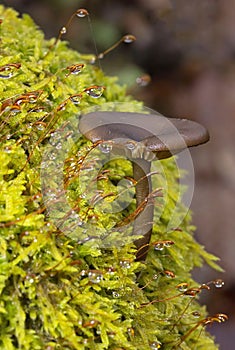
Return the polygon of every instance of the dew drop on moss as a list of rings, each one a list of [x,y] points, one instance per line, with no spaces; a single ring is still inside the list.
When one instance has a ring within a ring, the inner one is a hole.
[[[103,275],[100,271],[92,270],[94,271],[89,271],[88,276],[89,280],[93,283],[97,284],[101,282],[103,279]]]
[[[13,72],[8,72],[10,73],[6,73],[2,74],[1,72],[0,77],[0,78],[4,79],[8,79],[12,77],[13,76]]]
[[[132,150],[136,148],[136,143],[133,141],[127,141],[125,144],[126,148],[130,150]]]
[[[104,143],[99,144],[99,146],[98,146],[101,152],[105,154],[107,154],[111,152],[112,148],[112,147],[111,143],[107,142],[102,142]]]
[[[155,350],[160,349],[162,344],[158,341],[154,341],[156,342],[152,342],[150,345],[150,349],[152,350]]]
[[[120,266],[123,268],[129,269],[131,266],[131,264],[129,260],[124,260],[120,261]]]
[[[115,291],[114,290],[112,294],[113,298],[119,298],[120,296],[121,295],[117,292]]]

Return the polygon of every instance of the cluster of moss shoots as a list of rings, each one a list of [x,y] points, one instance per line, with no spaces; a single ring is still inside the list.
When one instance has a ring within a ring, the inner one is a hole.
[[[109,50],[99,55],[83,55],[68,48],[66,42],[60,40],[74,17],[90,17],[86,9],[76,11],[65,26],[61,29],[57,40],[46,41],[29,16],[24,14],[21,19],[14,10],[0,6],[1,27],[0,56],[0,88],[1,94],[0,119],[0,189],[0,349],[47,350],[61,349],[66,350],[100,349],[121,350],[176,349],[211,350],[219,348],[205,329],[208,324],[226,321],[227,315],[220,313],[210,316],[197,300],[202,291],[224,286],[221,279],[202,284],[196,283],[191,276],[191,270],[205,262],[219,271],[215,257],[207,252],[194,239],[189,212],[178,226],[169,228],[168,224],[178,195],[178,171],[173,158],[161,161],[170,185],[166,195],[167,203],[158,220],[154,220],[152,236],[146,260],[136,261],[137,250],[122,222],[134,220],[141,208],[136,208],[134,195],[129,206],[125,210],[112,213],[106,210],[120,194],[116,184],[125,177],[134,189],[132,169],[129,160],[115,159],[104,166],[95,178],[84,177],[85,189],[80,187],[79,176],[82,168],[95,168],[100,160],[94,156],[89,158],[90,151],[97,147],[82,136],[70,146],[69,141],[74,129],[73,125],[66,138],[69,151],[63,165],[64,180],[61,192],[66,193],[66,199],[72,210],[65,215],[63,210],[64,202],[57,197],[54,202],[60,225],[56,225],[48,214],[42,192],[41,170],[43,153],[53,136],[55,150],[60,148],[62,140],[56,136],[69,122],[71,115],[77,116],[87,108],[101,106],[105,103],[124,103],[134,110],[141,108],[141,103],[126,95],[125,88],[116,83],[116,78],[106,76],[96,65],[97,59],[102,58]],[[103,237],[92,239],[94,227],[110,229],[109,245],[99,244]],[[46,192],[53,208],[53,191],[54,175],[46,178]],[[155,215],[162,204],[160,196],[155,196]],[[73,224],[72,217],[79,217],[86,227]],[[154,187],[161,186],[161,175],[157,174]],[[129,42],[134,40],[134,36],[128,35],[119,40]],[[97,184],[98,191],[91,190],[93,182]],[[179,214],[185,210],[183,205],[178,208]],[[50,155],[53,164],[53,151]],[[103,204],[100,209],[97,203]]]

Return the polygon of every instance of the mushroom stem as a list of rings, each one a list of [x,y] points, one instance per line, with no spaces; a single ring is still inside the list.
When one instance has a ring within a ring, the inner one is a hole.
[[[154,206],[152,201],[149,199],[143,211],[139,214],[135,220],[134,225],[133,234],[136,235],[143,233],[143,237],[135,241],[135,244],[138,250],[140,249],[139,253],[137,253],[136,260],[138,261],[145,260],[148,250],[148,243],[150,242],[152,231],[152,226],[154,211]],[[148,197],[152,190],[151,177],[146,177],[150,172],[151,162],[144,159],[138,159],[135,161],[133,161],[133,178],[137,181],[136,188],[136,206],[139,207]],[[144,246],[141,250],[140,248]]]

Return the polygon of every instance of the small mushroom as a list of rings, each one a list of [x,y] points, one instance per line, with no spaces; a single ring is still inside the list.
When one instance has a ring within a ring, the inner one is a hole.
[[[100,141],[108,141],[112,142],[112,148],[116,153],[124,155],[132,161],[133,169],[133,177],[137,181],[136,188],[136,204],[138,208],[144,201],[147,201],[145,208],[136,218],[134,224],[133,233],[135,236],[141,234],[141,228],[144,228],[144,232],[143,237],[134,242],[138,250],[136,260],[144,260],[147,254],[149,244],[151,237],[153,221],[154,209],[153,201],[147,199],[152,191],[151,176],[146,176],[150,173],[151,163],[152,161],[170,157],[189,147],[195,146],[207,142],[209,139],[208,131],[198,123],[184,119],[167,118],[159,114],[150,114],[123,112],[115,112],[99,111],[86,114],[81,117],[79,124],[80,132],[88,139],[94,143]]]

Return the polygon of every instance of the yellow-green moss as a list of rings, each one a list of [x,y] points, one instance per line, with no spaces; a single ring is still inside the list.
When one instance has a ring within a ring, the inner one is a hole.
[[[121,350],[173,349],[180,341],[181,336],[187,333],[198,320],[191,314],[195,311],[200,311],[202,320],[206,313],[204,307],[199,306],[196,300],[185,296],[169,298],[178,294],[177,283],[188,282],[190,287],[199,286],[192,279],[190,273],[193,267],[202,265],[203,260],[215,267],[216,258],[206,252],[193,238],[189,215],[184,219],[179,230],[166,231],[167,224],[176,193],[178,172],[173,161],[163,161],[171,183],[168,208],[154,227],[153,241],[172,240],[176,244],[163,252],[150,249],[146,263],[135,262],[135,249],[133,243],[128,241],[121,248],[104,249],[90,241],[84,244],[58,230],[45,212],[41,192],[40,167],[43,153],[54,130],[73,115],[77,115],[85,108],[110,102],[127,102],[132,100],[126,95],[125,88],[116,83],[116,78],[105,76],[99,68],[89,63],[90,58],[68,48],[66,42],[59,42],[55,48],[47,52],[54,41],[46,41],[29,16],[24,15],[21,19],[14,10],[0,6],[0,18],[2,22],[0,32],[0,68],[10,64],[20,64],[20,68],[11,66],[9,71],[3,69],[0,73],[7,74],[13,70],[10,78],[0,78],[1,109],[0,172],[0,349],[45,350],[61,349],[66,350],[100,349]],[[180,346],[183,350],[213,350],[217,348],[212,338],[199,326]],[[95,99],[84,93],[79,105],[68,102],[65,109],[58,110],[58,106],[70,96],[79,93],[94,85],[105,87],[102,97]],[[124,176],[132,176],[129,162],[116,161],[110,164],[110,175],[116,180]],[[74,204],[80,195],[77,191],[76,174],[71,170],[71,166],[65,169],[65,178],[70,170],[72,181],[68,187],[69,199]],[[19,112],[12,107],[19,96],[32,91],[39,91],[36,101],[21,103]],[[115,217],[91,210],[97,221],[107,226],[111,220],[121,220],[120,212]],[[67,75],[67,67],[77,63],[86,65],[79,75]],[[81,139],[76,146],[76,152],[86,152],[89,143]],[[114,182],[109,180],[103,184],[105,190],[115,191]],[[175,279],[168,279],[164,273],[167,269],[175,273]],[[168,299],[146,306],[142,305],[153,299]],[[79,201],[77,210],[84,211],[84,201]],[[139,108],[140,103],[132,101],[132,106]]]

